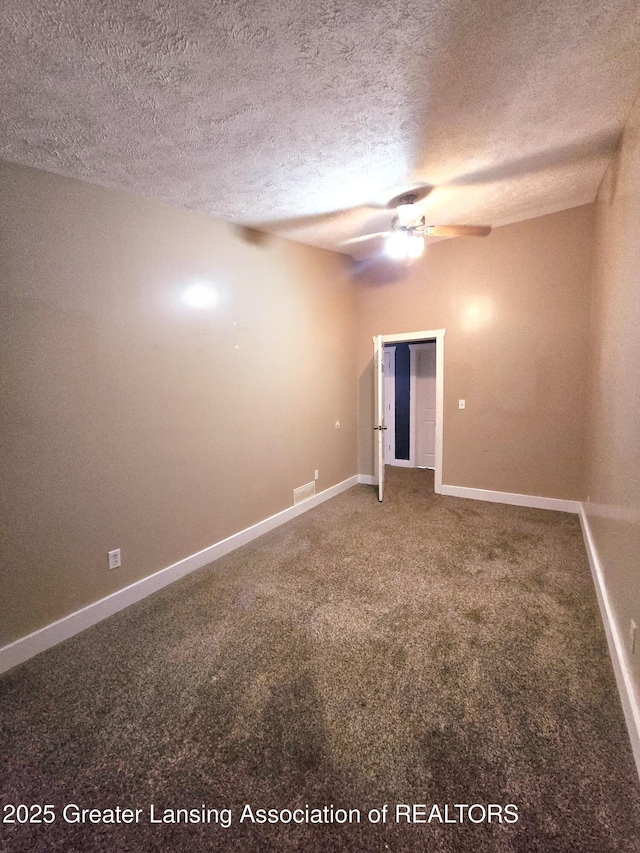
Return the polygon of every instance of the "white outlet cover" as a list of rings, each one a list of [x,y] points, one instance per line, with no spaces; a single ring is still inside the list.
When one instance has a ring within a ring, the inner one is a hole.
[[[109,570],[117,568],[121,566],[121,553],[120,549],[115,549],[108,552],[108,566]]]
[[[460,399],[459,402],[459,409],[465,409],[466,405],[466,401],[464,399]]]

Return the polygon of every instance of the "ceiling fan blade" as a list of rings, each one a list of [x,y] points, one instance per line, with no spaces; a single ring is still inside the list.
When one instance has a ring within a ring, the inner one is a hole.
[[[288,218],[257,221],[243,223],[247,226],[261,230],[277,232],[282,231],[327,225],[358,212],[369,213],[376,208],[372,205],[360,205],[352,207],[306,215],[296,216]]]
[[[369,234],[347,239],[340,242],[338,245],[343,246],[365,241],[368,240],[385,236],[392,232],[385,231],[383,232],[376,232]]]
[[[491,233],[492,229],[491,226],[478,226],[452,225],[434,226],[428,225],[416,230],[422,233],[426,236],[441,237],[460,237],[469,236],[484,237]]]

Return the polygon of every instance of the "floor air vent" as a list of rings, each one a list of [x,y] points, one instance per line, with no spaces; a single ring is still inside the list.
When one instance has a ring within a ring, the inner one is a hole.
[[[315,480],[293,490],[294,505],[299,503],[315,495]]]

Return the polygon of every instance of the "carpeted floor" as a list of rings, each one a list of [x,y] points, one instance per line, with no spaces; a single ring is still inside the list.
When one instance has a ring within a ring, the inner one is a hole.
[[[431,472],[389,468],[387,497],[381,506],[372,487],[358,486],[176,584],[8,673],[0,682],[2,804],[51,805],[45,812],[18,810],[16,818],[43,817],[52,823],[0,824],[1,851],[274,851],[432,851],[601,853],[640,850],[640,791],[577,518],[566,514],[434,496]],[[183,818],[176,810],[209,808],[208,823],[151,823],[155,820]],[[275,823],[260,823],[260,809],[276,809]],[[98,811],[78,823],[74,806]],[[137,822],[105,823],[136,814]],[[295,817],[310,823],[286,823],[295,808]]]

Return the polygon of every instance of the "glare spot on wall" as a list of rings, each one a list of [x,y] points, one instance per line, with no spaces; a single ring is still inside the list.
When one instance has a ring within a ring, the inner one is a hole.
[[[211,284],[203,281],[192,281],[186,288],[182,295],[182,302],[192,308],[199,309],[205,309],[215,306],[219,300],[218,294]]]
[[[463,307],[462,314],[462,326],[467,331],[477,331],[489,326],[493,318],[493,304],[490,296],[479,296],[468,299]]]

